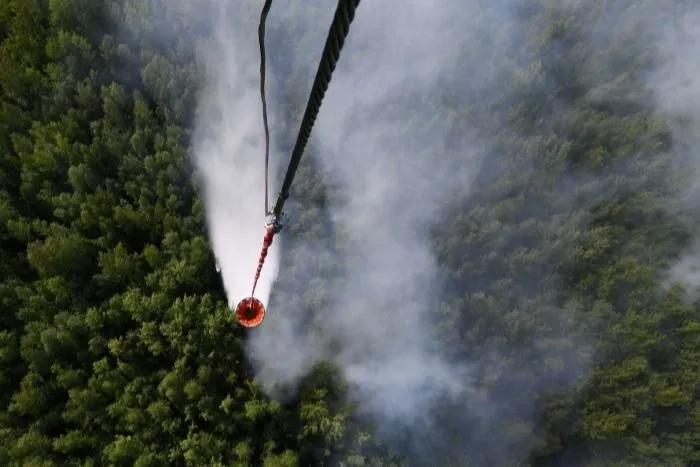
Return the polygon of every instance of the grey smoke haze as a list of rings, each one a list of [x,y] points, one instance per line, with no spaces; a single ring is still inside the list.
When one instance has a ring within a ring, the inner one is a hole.
[[[697,55],[700,48],[700,6],[687,2],[677,2],[676,7],[672,8],[663,16],[664,21],[658,47],[660,66],[652,76],[650,82],[655,92],[657,107],[662,115],[670,124],[675,142],[674,148],[679,166],[692,178],[689,189],[684,191],[678,209],[692,216],[689,227],[696,231],[698,227],[697,219],[700,214],[700,60]],[[688,297],[692,300],[697,300],[700,296],[700,236],[691,248],[685,252],[669,270],[668,279],[669,284],[679,283],[685,286]]]

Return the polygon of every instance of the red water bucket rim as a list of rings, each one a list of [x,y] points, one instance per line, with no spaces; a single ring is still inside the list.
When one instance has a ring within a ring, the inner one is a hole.
[[[238,320],[242,326],[251,328],[259,325],[264,319],[266,312],[264,305],[260,300],[254,297],[247,297],[240,301],[236,308],[235,313]],[[251,313],[253,316],[249,316]]]

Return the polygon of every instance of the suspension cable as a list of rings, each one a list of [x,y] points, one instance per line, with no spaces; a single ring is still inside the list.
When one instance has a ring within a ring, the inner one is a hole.
[[[278,197],[271,213],[274,219],[279,219],[282,214],[284,205],[289,195],[289,191],[297,169],[309,139],[322,102],[330,82],[351,24],[354,18],[356,9],[361,0],[339,0],[333,20],[331,24],[307,105],[285,177]]]
[[[265,195],[266,213],[273,216],[272,222],[266,229],[263,245],[254,277],[251,298],[254,296],[256,288],[267,253],[275,235],[281,227],[279,220],[297,169],[309,139],[323,99],[329,85],[343,46],[360,0],[338,0],[338,4],[332,23],[330,27],[310,95],[282,187],[272,211],[268,211],[267,187],[268,173],[269,143],[264,83],[265,72],[264,24],[270,8],[271,0],[267,0],[263,8],[259,30],[259,36],[261,56],[261,92],[266,139],[265,178],[266,178]]]
[[[265,207],[264,214],[267,215],[269,211],[269,161],[270,143],[265,86],[266,70],[265,32],[266,20],[271,7],[272,0],[266,0],[262,11],[258,31],[260,54],[261,61],[260,66],[260,90],[265,138],[265,189],[264,199]]]

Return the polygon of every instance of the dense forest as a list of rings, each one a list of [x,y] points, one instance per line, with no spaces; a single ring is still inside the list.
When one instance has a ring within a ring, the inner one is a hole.
[[[451,227],[435,231],[433,243],[446,284],[443,299],[433,310],[431,328],[445,355],[455,362],[475,362],[471,376],[477,389],[470,400],[450,400],[435,409],[429,433],[382,430],[356,410],[336,367],[321,361],[288,399],[274,398],[260,388],[245,348],[247,334],[230,311],[207,235],[205,209],[189,152],[202,69],[197,66],[197,45],[210,29],[194,3],[127,0],[3,0],[0,4],[0,364],[0,466],[104,465],[337,466],[363,465],[586,466],[700,465],[700,314],[690,291],[670,280],[668,272],[695,243],[698,221],[693,206],[694,173],[685,135],[693,133],[692,114],[677,120],[661,111],[645,81],[657,57],[635,23],[639,13],[624,13],[635,2],[595,0],[586,8],[545,0],[521,2],[523,59],[504,63],[500,76],[508,93],[482,93],[480,102],[463,103],[448,84],[440,99],[459,133],[467,126],[494,148],[475,179],[470,197],[455,199],[445,214]],[[308,159],[298,174],[294,197],[310,211],[290,219],[289,249],[300,236],[328,243],[321,225],[319,178]],[[628,20],[597,45],[587,38],[588,21],[608,8]],[[280,280],[310,304],[318,286],[294,279],[294,254],[284,252]],[[288,85],[285,111],[301,114],[308,84]],[[477,406],[498,405],[497,420],[484,429]],[[470,409],[457,418],[461,403]]]

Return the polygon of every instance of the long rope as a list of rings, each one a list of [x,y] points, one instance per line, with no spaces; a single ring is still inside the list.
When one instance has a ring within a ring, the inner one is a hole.
[[[264,214],[267,215],[269,211],[269,159],[270,146],[269,139],[269,132],[265,86],[266,70],[265,32],[266,20],[271,7],[272,0],[266,0],[262,10],[258,31],[261,62],[260,65],[260,92],[262,105],[263,119],[265,138],[265,208]]]
[[[272,212],[276,220],[281,217],[285,201],[289,196],[289,191],[297,169],[309,139],[323,99],[331,79],[351,24],[354,18],[356,9],[361,0],[339,0],[333,21],[330,27],[323,52],[309,98],[289,164],[281,189]]]
[[[330,27],[307,105],[283,183],[272,213],[275,219],[280,219],[292,182],[309,139],[324,97],[329,85],[343,46],[360,0],[339,0],[333,20]],[[254,294],[258,281],[268,251],[278,227],[274,225],[267,228],[252,287],[251,298]],[[264,95],[264,39],[261,34],[260,38],[262,62],[261,67],[261,91],[263,103],[263,115],[267,137],[266,105]],[[266,0],[261,17],[261,25],[258,32],[264,35],[264,22],[268,12],[271,0]],[[266,174],[267,174],[268,154],[266,150]],[[266,176],[266,210],[267,208],[267,175]]]

